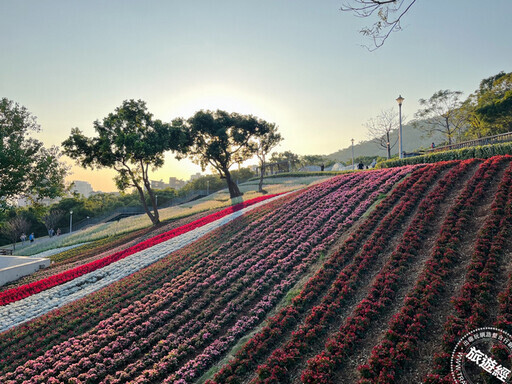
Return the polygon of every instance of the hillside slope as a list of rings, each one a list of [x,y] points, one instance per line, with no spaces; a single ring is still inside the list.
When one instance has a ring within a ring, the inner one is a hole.
[[[154,264],[95,293],[0,335],[0,382],[83,383],[173,383],[202,382],[209,378],[209,383],[321,383],[422,382],[449,382],[449,353],[464,332],[486,325],[512,331],[510,227],[512,223],[512,157],[497,157],[492,159],[441,163],[341,175],[306,190],[274,200],[225,225]],[[254,332],[247,343],[243,340],[250,332]],[[229,362],[220,360],[233,354]]]

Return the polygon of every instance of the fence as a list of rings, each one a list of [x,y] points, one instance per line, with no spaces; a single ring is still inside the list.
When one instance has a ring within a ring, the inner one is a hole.
[[[444,151],[456,149],[460,149],[470,147],[501,143],[508,142],[512,141],[512,132],[508,132],[503,134],[492,136],[482,138],[468,141],[450,145],[443,146],[426,150],[425,153],[428,153]]]

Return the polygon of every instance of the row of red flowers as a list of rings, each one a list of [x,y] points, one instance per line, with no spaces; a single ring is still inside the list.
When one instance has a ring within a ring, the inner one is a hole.
[[[38,281],[5,291],[0,293],[0,306],[20,300],[34,294],[64,283],[72,280],[83,275],[99,269],[133,254],[198,228],[240,210],[264,200],[278,195],[267,195],[248,200],[197,220],[193,222],[148,239],[129,248],[105,257],[60,273]]]
[[[377,383],[394,383],[400,370],[412,357],[421,334],[428,322],[431,314],[430,310],[435,303],[436,298],[445,285],[445,281],[457,259],[457,250],[461,243],[464,230],[476,208],[478,201],[484,196],[485,190],[508,158],[498,157],[489,159],[483,163],[458,197],[456,202],[450,209],[440,231],[433,253],[428,261],[413,290],[405,299],[402,308],[391,320],[384,338],[378,345],[374,347],[368,362],[358,368],[362,377],[360,384]]]
[[[265,272],[273,265],[283,264],[283,271],[290,270],[285,261],[287,256],[302,243],[307,242],[308,238],[303,235],[300,227],[307,228],[310,238],[320,243],[324,234],[318,236],[320,225],[327,225],[332,214],[329,209],[343,206],[341,195],[330,193],[353,180],[342,179],[316,188],[314,192],[302,194],[300,201],[282,208],[278,213],[262,220],[258,227],[254,226],[246,233],[224,249],[225,253],[219,252],[201,260],[196,267],[191,268],[160,290],[122,311],[119,315],[113,316],[91,332],[56,348],[35,361],[16,370],[15,377],[26,374],[45,377],[62,375],[62,378],[74,377],[77,372],[83,372],[93,355],[96,371],[87,370],[83,374],[96,380],[129,363],[132,358],[138,358],[143,354],[156,352],[161,355],[157,341],[169,331],[175,330],[193,321],[212,319],[212,311],[208,311],[211,299],[225,293],[228,300],[233,298],[232,294],[239,289],[244,293],[244,285],[265,277]],[[305,244],[299,251],[305,255],[309,248]],[[250,268],[253,268],[250,280],[245,279]],[[44,365],[44,373],[37,367],[42,361]],[[49,361],[61,361],[57,366]],[[222,305],[222,297],[216,305]],[[104,369],[97,372],[102,363]],[[68,348],[72,348],[71,359]],[[296,227],[295,237],[291,236]],[[391,175],[391,171],[381,173]],[[194,343],[202,341],[194,338]],[[191,347],[184,347],[180,350],[186,350]],[[105,358],[94,357],[99,354]],[[138,367],[134,373],[143,369]],[[333,196],[320,199],[330,194]]]
[[[399,287],[399,281],[407,271],[407,262],[416,255],[422,249],[426,235],[432,229],[430,224],[439,212],[439,207],[441,203],[455,186],[454,182],[465,174],[476,161],[470,160],[459,163],[444,176],[435,187],[421,202],[415,216],[404,233],[399,243],[387,262],[376,277],[365,299],[360,302],[352,314],[335,334],[330,338],[326,344],[325,350],[308,361],[307,367],[303,372],[301,378],[303,383],[333,383],[335,369],[341,365],[356,342],[364,336],[372,321],[386,308],[390,305]]]
[[[209,383],[239,383],[244,381],[244,375],[252,371],[274,347],[285,333],[294,327],[306,312],[314,304],[317,299],[322,296],[347,262],[354,256],[365,239],[371,235],[380,222],[405,193],[410,188],[423,176],[429,172],[429,167],[422,167],[414,172],[394,189],[390,196],[383,200],[363,223],[360,230],[351,235],[347,241],[325,261],[323,266],[308,282],[299,295],[292,300],[292,304],[282,309],[279,313],[268,320],[265,327],[245,344],[243,348],[237,353],[235,358],[222,368]]]

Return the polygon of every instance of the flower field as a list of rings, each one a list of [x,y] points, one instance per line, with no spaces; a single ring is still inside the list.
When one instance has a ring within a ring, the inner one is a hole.
[[[449,354],[462,335],[481,326],[492,326],[512,332],[512,269],[510,232],[512,223],[512,157],[503,156],[482,160],[453,161],[344,174],[298,192],[245,203],[226,212],[222,210],[91,261],[31,283],[0,292],[0,383],[391,383],[400,382],[451,383]],[[70,259],[79,260],[79,254],[73,253]]]

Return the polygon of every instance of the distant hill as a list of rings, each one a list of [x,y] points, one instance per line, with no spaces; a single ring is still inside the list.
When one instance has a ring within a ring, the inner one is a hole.
[[[444,140],[442,135],[438,134],[430,138],[426,136],[425,132],[412,126],[412,124],[403,125],[403,147],[405,152],[413,152],[418,149],[423,148],[429,148],[432,142],[439,146]],[[386,156],[386,150],[382,148],[376,143],[370,140],[366,140],[356,144],[354,144],[354,157],[365,156]],[[347,162],[351,160],[352,157],[351,146],[349,146],[331,154],[327,155],[328,159]],[[392,132],[392,136],[391,143],[394,143],[398,136],[398,130]],[[392,155],[398,153],[398,142],[391,151]]]

